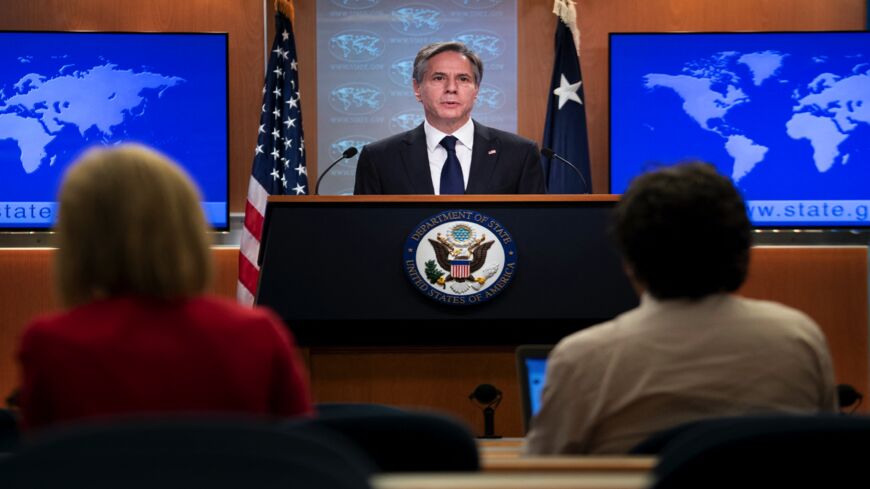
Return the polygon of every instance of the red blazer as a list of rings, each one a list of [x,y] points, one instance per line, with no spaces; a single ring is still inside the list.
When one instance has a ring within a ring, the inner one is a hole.
[[[24,331],[19,353],[23,376],[21,387],[21,421],[25,430],[65,421],[98,416],[140,413],[222,412],[290,416],[313,412],[306,375],[291,334],[274,314],[266,310],[245,308],[225,299],[202,297],[173,302],[129,297],[102,300],[33,321]]]

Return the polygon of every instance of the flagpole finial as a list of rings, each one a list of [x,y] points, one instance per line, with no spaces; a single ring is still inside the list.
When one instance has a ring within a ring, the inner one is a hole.
[[[276,10],[283,13],[291,22],[295,22],[295,9],[292,0],[275,0],[275,6]]]
[[[579,57],[580,43],[579,27],[577,24],[577,14],[576,5],[574,0],[554,0],[553,13],[558,16],[563,23],[568,27],[572,34],[575,46]]]

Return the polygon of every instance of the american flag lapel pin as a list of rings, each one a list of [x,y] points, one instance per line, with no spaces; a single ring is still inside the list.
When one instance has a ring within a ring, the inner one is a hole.
[[[488,155],[492,155],[496,154],[496,149],[491,149],[488,151]]]

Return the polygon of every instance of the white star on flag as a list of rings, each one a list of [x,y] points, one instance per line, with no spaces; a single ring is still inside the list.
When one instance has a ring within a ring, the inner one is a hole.
[[[579,88],[582,83],[582,80],[570,85],[564,74],[561,77],[560,86],[553,90],[553,94],[559,97],[558,107],[560,110],[569,99],[582,105],[583,103],[577,93]]]
[[[308,181],[306,171],[299,172],[297,168],[306,169],[304,154],[301,150],[303,142],[303,122],[298,91],[297,66],[296,62],[297,54],[292,25],[279,4],[274,32],[274,36],[264,80],[260,122],[245,211],[244,227],[240,241],[238,298],[241,303],[253,304],[258,281],[259,267],[257,262],[267,199],[271,195],[306,194]]]

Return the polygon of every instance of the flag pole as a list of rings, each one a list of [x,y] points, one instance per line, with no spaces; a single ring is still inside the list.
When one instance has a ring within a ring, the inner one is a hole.
[[[293,4],[292,0],[275,0],[275,9],[280,12],[284,14],[291,22],[291,23],[295,23],[295,8]]]
[[[575,2],[568,0],[555,0],[554,3],[553,12],[568,28],[571,32],[578,58],[580,53],[580,39],[579,28],[576,21],[577,17],[577,12]]]

